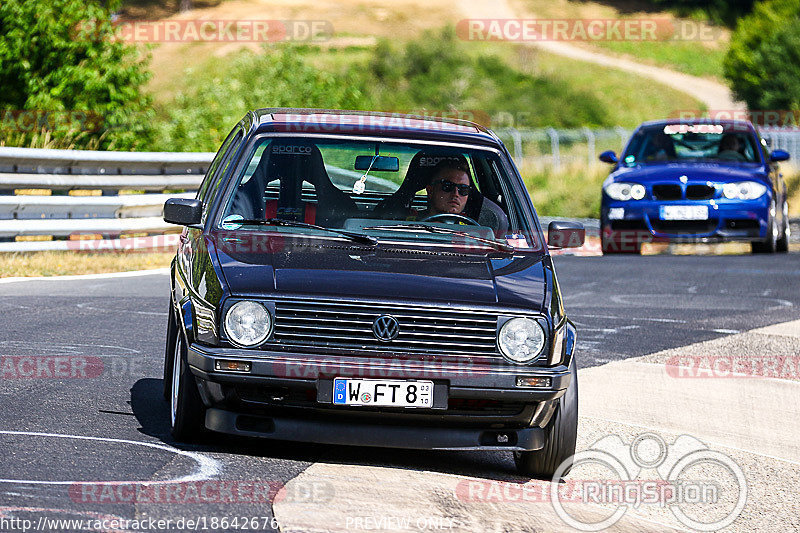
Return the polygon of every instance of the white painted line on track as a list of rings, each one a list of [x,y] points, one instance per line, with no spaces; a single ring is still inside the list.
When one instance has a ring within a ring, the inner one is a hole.
[[[198,466],[192,474],[170,480],[102,481],[103,485],[121,484],[128,485],[133,484],[154,485],[207,480],[218,476],[222,470],[221,464],[216,460],[196,452],[182,450],[161,444],[106,437],[99,437],[23,431],[0,430],[0,434],[53,438],[70,439],[100,442],[127,444],[142,446],[160,450],[186,457],[194,461]],[[0,478],[0,483],[11,483],[41,485],[89,485],[98,483],[101,481],[55,481],[8,479]]]
[[[170,268],[159,268],[157,269],[107,273],[76,275],[54,276],[22,277],[16,277],[0,278],[0,284],[10,283],[40,281],[65,281],[82,280],[107,279],[133,277],[152,275],[169,275]]]

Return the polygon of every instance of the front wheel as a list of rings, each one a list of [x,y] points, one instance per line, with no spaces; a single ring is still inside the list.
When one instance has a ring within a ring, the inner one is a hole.
[[[784,199],[783,206],[783,231],[781,232],[776,244],[777,251],[781,253],[788,253],[790,236],[790,227],[788,209],[788,204]]]
[[[182,333],[178,331],[175,339],[171,372],[170,403],[170,414],[171,432],[174,438],[180,441],[191,441],[204,432],[205,409],[201,400],[195,379],[190,370],[186,358],[186,348]]]
[[[544,430],[546,435],[544,447],[539,450],[520,452],[515,452],[515,461],[518,472],[523,475],[543,479],[551,479],[562,463],[569,460],[569,464],[563,471],[563,476],[569,472],[575,452],[577,437],[578,413],[578,382],[574,356],[571,366],[571,379],[569,387],[565,393],[559,400],[554,414],[549,424]]]
[[[769,225],[767,231],[767,238],[763,241],[755,241],[751,243],[751,252],[755,254],[760,253],[766,253],[771,254],[775,253],[778,249],[779,233],[779,229],[776,222],[777,214],[776,204],[773,199],[770,209]]]

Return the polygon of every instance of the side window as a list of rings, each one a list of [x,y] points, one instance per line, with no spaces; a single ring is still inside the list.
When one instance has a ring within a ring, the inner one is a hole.
[[[237,126],[230,133],[221,146],[211,163],[198,191],[196,198],[202,200],[205,205],[207,195],[210,185],[214,179],[217,170],[221,164],[227,152],[228,148],[231,144],[239,131],[239,127]]]
[[[213,199],[217,191],[236,152],[241,144],[244,135],[240,129],[232,133],[223,145],[224,151],[221,148],[222,157],[215,158],[216,166],[213,170],[210,169],[209,174],[203,185],[206,187],[201,198],[204,206],[202,220],[204,223],[208,213],[208,205]]]
[[[207,199],[213,198],[220,186],[234,158],[234,156],[241,144],[243,139],[243,132],[238,132],[226,153],[217,173],[212,179],[212,183],[209,188]]]

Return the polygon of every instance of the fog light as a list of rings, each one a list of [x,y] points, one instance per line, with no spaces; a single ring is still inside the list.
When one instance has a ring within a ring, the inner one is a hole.
[[[608,213],[608,220],[619,220],[624,219],[624,214],[625,208],[609,208]]]
[[[519,387],[547,388],[551,387],[551,379],[547,377],[528,377],[518,376],[516,379],[516,386]]]
[[[244,361],[224,360],[215,360],[215,369],[219,371],[247,372],[251,371],[252,366],[251,362]]]

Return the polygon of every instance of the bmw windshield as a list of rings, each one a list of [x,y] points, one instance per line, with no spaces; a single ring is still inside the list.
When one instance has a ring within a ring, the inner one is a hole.
[[[757,164],[762,161],[756,138],[749,129],[735,124],[669,124],[641,128],[633,136],[621,160],[621,165],[630,167],[634,166],[670,162],[715,162],[729,164]]]

